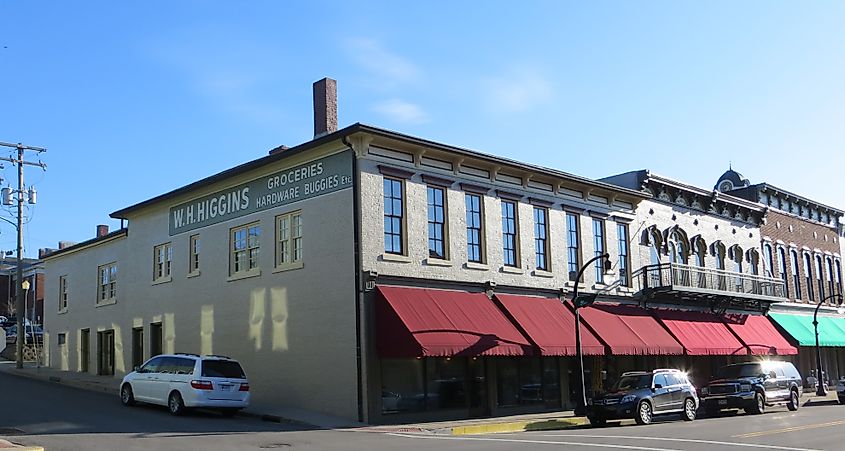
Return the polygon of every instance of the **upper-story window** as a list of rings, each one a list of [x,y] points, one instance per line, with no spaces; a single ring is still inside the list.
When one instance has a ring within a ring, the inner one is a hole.
[[[695,240],[695,262],[696,266],[701,267],[705,267],[706,245],[703,239],[699,238],[700,239]]]
[[[764,266],[765,266],[764,270],[767,277],[774,277],[773,272],[774,262],[773,257],[772,246],[767,243],[763,245],[764,257]]]
[[[801,280],[799,270],[799,260],[797,251],[791,249],[790,253],[793,285],[794,297],[798,300],[802,299]],[[779,254],[781,259],[784,259],[784,252],[783,248],[779,248]],[[782,272],[782,278],[786,283],[786,274]],[[789,293],[788,286],[786,292]]]
[[[445,190],[440,187],[428,186],[427,191],[428,225],[428,242],[429,258],[446,259],[447,255],[446,223],[445,219],[446,215],[446,201]]]
[[[743,274],[743,250],[737,245],[733,245],[729,250],[730,255],[729,256],[733,263],[733,271],[738,274]],[[734,279],[735,291],[739,292],[743,292],[743,278],[740,276],[735,276]]]
[[[189,274],[196,274],[199,270],[199,266],[200,244],[200,240],[199,235],[194,235],[190,237],[189,244]]]
[[[630,286],[629,267],[630,267],[629,258],[629,245],[628,228],[627,224],[617,223],[617,231],[619,262],[618,260],[619,276],[623,286]]]
[[[171,277],[172,253],[172,248],[171,243],[166,243],[154,247],[153,280],[156,281],[161,281]]]
[[[230,233],[230,275],[240,275],[247,274],[259,268],[259,262],[260,240],[261,228],[258,222],[257,222],[233,228]]]
[[[605,244],[604,221],[600,219],[593,218],[594,252],[594,257],[602,256],[605,252]],[[604,283],[604,263],[603,259],[597,259],[594,264],[596,281],[598,283]]]
[[[502,218],[503,240],[503,257],[505,266],[519,267],[518,254],[518,228],[517,203],[510,201],[502,201]]]
[[[822,257],[818,254],[815,258],[815,263],[816,279],[818,287],[819,299],[821,300],[825,298],[825,288],[823,280],[823,264]]]
[[[289,213],[277,216],[276,221],[277,234],[276,251],[276,267],[282,269],[291,269],[295,267],[302,267],[303,257],[303,227],[301,211],[296,211]]]
[[[716,264],[717,269],[722,270],[726,270],[725,254],[725,250],[723,245],[717,245],[714,250],[715,250]]]
[[[59,276],[59,290],[58,310],[63,311],[67,310],[68,304],[68,296],[67,275]]]
[[[749,264],[750,268],[750,273],[753,275],[759,275],[759,254],[755,249],[751,249],[747,254]]]
[[[384,187],[384,234],[385,252],[392,254],[404,254],[405,250],[404,241],[404,202],[403,181],[385,177],[383,185]]]
[[[98,268],[98,286],[97,303],[102,303],[115,300],[116,296],[116,283],[118,270],[116,261],[99,267]]]
[[[835,262],[835,275],[836,279],[837,293],[841,295],[842,293],[842,282],[841,263],[839,259],[838,258]]]
[[[537,270],[550,271],[549,254],[548,229],[548,210],[542,207],[534,207],[534,230],[535,252],[535,267]]]
[[[669,237],[668,246],[668,250],[671,263],[687,264],[687,252],[684,240],[677,231],[673,231]]]
[[[567,227],[567,237],[568,241],[567,248],[567,268],[569,276],[569,280],[573,281],[580,268],[581,257],[580,250],[579,215],[572,213],[566,213]]]
[[[808,253],[804,253],[804,266],[805,278],[808,294],[808,300],[812,302],[815,301],[814,291],[813,287],[812,276],[812,264],[811,257]]]
[[[481,195],[469,193],[465,195],[466,211],[467,235],[467,258],[469,262],[484,263],[484,246],[483,201]]]
[[[835,293],[833,278],[834,270],[833,264],[833,260],[829,257],[827,257],[826,260],[827,271],[826,274],[826,278],[828,286],[828,291],[831,295]]]

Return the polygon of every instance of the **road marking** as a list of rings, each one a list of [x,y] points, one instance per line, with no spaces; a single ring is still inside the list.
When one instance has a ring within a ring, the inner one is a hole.
[[[821,428],[841,425],[845,424],[845,420],[838,421],[805,425],[765,431],[761,431],[737,435],[731,436],[735,438],[749,438],[775,434]]]
[[[420,439],[443,440],[481,441],[492,442],[517,443],[568,446],[596,447],[601,448],[610,448],[641,451],[685,451],[680,449],[668,448],[643,447],[626,445],[606,444],[556,441],[546,440],[521,440],[515,439],[493,438],[458,436],[442,436],[420,435],[393,433],[385,434],[398,437]]]
[[[574,437],[620,439],[641,440],[666,441],[696,443],[729,446],[768,449],[774,449],[788,451],[820,451],[812,449],[788,447],[772,445],[744,443],[738,443],[718,441],[692,439],[674,438],[652,437],[625,436],[605,435],[571,434],[537,434],[531,433],[532,436],[536,435],[544,437]]]

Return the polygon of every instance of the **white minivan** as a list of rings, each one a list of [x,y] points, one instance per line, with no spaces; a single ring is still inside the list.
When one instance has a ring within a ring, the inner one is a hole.
[[[132,406],[138,401],[167,406],[170,412],[175,415],[180,415],[188,408],[200,407],[218,410],[224,415],[230,416],[249,405],[250,398],[249,383],[241,366],[237,361],[225,356],[177,353],[155,356],[125,376],[121,384],[120,395],[123,405]]]

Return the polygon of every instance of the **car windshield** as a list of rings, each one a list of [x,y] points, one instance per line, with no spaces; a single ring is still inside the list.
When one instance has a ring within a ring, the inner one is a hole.
[[[238,362],[226,360],[204,360],[202,363],[202,376],[207,377],[236,378],[244,379],[245,376],[241,366]]]
[[[763,372],[760,364],[749,364],[747,365],[732,365],[721,368],[717,374],[718,378],[726,379],[746,377],[755,377],[760,376]]]
[[[612,388],[612,392],[627,391],[651,387],[651,374],[641,374],[639,375],[632,375],[622,376]]]

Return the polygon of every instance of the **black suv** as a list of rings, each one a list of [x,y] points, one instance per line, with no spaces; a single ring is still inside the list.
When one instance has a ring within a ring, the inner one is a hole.
[[[744,409],[746,413],[760,414],[769,406],[784,404],[792,411],[797,410],[800,404],[799,399],[803,392],[802,380],[798,371],[792,363],[779,361],[763,361],[734,364],[723,367],[718,371],[715,380],[701,390],[702,403],[707,414],[713,415],[724,409]]]
[[[686,374],[676,369],[657,369],[649,372],[641,371],[624,373],[608,392],[588,400],[587,418],[594,427],[604,425],[608,419],[626,419],[633,418],[639,424],[650,424],[655,414],[681,413],[683,420],[690,421],[695,419],[699,401],[694,387],[689,381]]]

